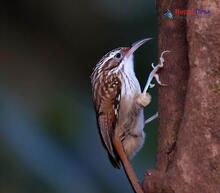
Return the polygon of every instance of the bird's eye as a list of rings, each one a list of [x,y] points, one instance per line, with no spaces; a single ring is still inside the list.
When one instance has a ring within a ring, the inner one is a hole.
[[[118,59],[120,59],[122,57],[121,53],[118,53],[114,56]]]

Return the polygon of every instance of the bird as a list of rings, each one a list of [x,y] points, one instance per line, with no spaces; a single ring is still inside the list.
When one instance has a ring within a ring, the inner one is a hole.
[[[122,164],[129,181],[135,193],[144,193],[138,180],[130,161],[143,146],[145,139],[145,133],[143,131],[145,124],[156,118],[159,114],[156,114],[145,121],[144,116],[144,107],[148,106],[151,101],[151,97],[147,90],[155,85],[151,83],[154,77],[158,83],[163,86],[167,85],[162,83],[161,84],[158,73],[158,70],[163,67],[164,62],[163,55],[166,51],[163,52],[160,58],[160,63],[156,66],[152,65],[153,69],[150,74],[142,93],[140,84],[135,74],[133,58],[134,52],[145,43],[153,38],[148,38],[137,41],[128,47],[120,47],[112,50],[102,57],[100,61],[96,64],[90,77],[91,78],[92,94],[92,98],[96,114],[96,118],[99,132],[102,143],[107,152],[109,159],[114,167],[119,169]]]

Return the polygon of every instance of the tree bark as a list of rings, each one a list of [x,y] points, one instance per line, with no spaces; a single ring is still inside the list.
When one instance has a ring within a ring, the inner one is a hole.
[[[211,0],[183,1],[172,1],[170,5],[170,10],[180,9],[183,10],[190,10],[201,9],[211,11],[206,15],[189,15],[185,18],[176,17],[172,20],[163,18],[163,12],[167,9],[165,1],[157,0],[157,6],[159,17],[160,26],[159,35],[159,53],[164,50],[169,50],[172,52],[166,55],[166,62],[164,67],[160,74],[161,80],[170,86],[159,88],[159,100],[158,107],[160,128],[159,126],[158,151],[156,169],[146,173],[143,184],[144,189],[146,193],[216,193],[220,192],[220,0]]]

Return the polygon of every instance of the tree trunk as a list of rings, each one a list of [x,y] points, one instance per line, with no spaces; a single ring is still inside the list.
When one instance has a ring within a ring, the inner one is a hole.
[[[146,173],[143,184],[144,189],[146,193],[216,193],[220,192],[220,0],[198,0],[183,1],[172,1],[170,4],[170,10],[180,9],[183,10],[193,10],[198,9],[209,10],[210,14],[194,15],[187,15],[185,19],[174,15],[174,19],[165,19],[162,14],[167,9],[166,5],[168,1],[158,0],[157,7],[159,14],[160,29],[159,34],[159,51],[170,50],[171,52],[165,56],[165,66],[161,72],[161,80],[170,86],[159,88],[159,101],[158,108],[160,121],[156,170]]]

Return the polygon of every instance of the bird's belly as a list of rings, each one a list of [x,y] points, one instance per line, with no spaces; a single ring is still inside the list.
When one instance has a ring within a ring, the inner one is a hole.
[[[144,124],[144,119],[143,108],[138,105],[137,103],[137,99],[141,93],[141,90],[139,84],[136,87],[126,88],[126,92],[124,94],[122,88],[122,94],[120,104],[119,117],[118,122],[118,126],[121,128],[122,132],[129,130],[129,131],[134,130],[143,130]]]
[[[122,132],[132,132],[136,131],[138,132],[139,130],[142,131],[144,126],[144,113],[143,108],[139,106],[136,102],[136,98],[134,101],[121,102],[120,107],[119,115],[118,124],[117,124],[121,131]]]
[[[138,105],[137,102],[137,98],[141,93],[140,85],[136,79],[132,80],[133,84],[129,84],[133,86],[122,87],[122,89],[119,114],[118,120],[116,128],[116,134],[121,138],[122,142],[125,152],[130,159],[138,152],[143,145],[144,143],[145,135],[143,131],[144,125],[144,115],[143,108]]]
[[[144,115],[143,108],[137,107],[137,105],[135,104],[131,104],[133,103],[132,101],[129,105],[124,104],[124,107],[120,108],[119,119],[117,126],[117,133],[119,137],[120,135],[125,152],[129,159],[132,159],[136,153],[140,150],[144,143],[145,135],[144,130],[143,132],[144,124]],[[123,112],[123,109],[127,109],[125,110]]]

